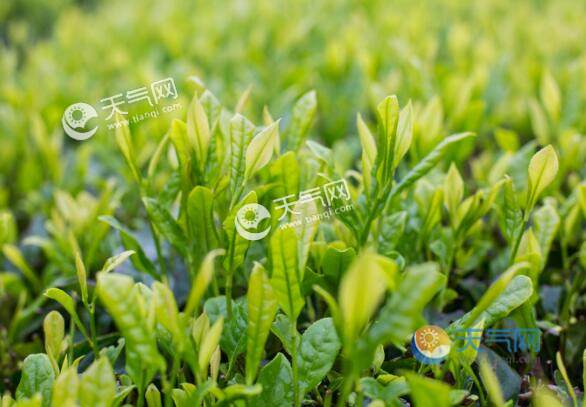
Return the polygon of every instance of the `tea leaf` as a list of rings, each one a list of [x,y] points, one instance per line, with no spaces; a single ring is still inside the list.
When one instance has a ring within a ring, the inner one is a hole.
[[[332,318],[323,318],[313,323],[302,335],[297,355],[299,374],[299,390],[301,394],[305,394],[317,386],[330,370],[336,358],[341,347],[341,343],[336,333]]]
[[[138,383],[136,379],[146,367],[157,370],[164,363],[158,352],[153,327],[147,322],[147,313],[143,299],[135,288],[133,281],[130,277],[118,274],[107,274],[99,273],[97,277],[97,290],[99,298],[114,320],[118,328],[125,339],[126,351],[126,367],[134,381]]]
[[[184,311],[186,315],[191,316],[197,308],[213,277],[214,269],[214,262],[217,257],[225,254],[225,249],[215,249],[207,254],[201,265],[198,273],[192,285]]]
[[[284,197],[290,195],[296,195],[299,191],[300,175],[299,164],[295,155],[293,152],[287,152],[277,159],[270,167],[271,179],[279,185],[278,192],[278,196]]]
[[[446,138],[441,142],[425,157],[411,170],[407,174],[400,182],[393,187],[390,197],[395,196],[405,189],[412,185],[416,181],[428,173],[432,168],[433,169],[452,145],[471,138],[475,137],[474,133],[467,133],[461,133],[450,136]]]
[[[250,276],[247,296],[248,310],[247,346],[246,359],[246,383],[252,384],[256,376],[257,371],[263,352],[265,343],[278,308],[277,300],[272,287],[263,267],[259,263],[255,263],[253,270]]]
[[[78,281],[80,288],[83,303],[87,305],[88,301],[87,280],[87,273],[83,261],[79,252],[77,252],[75,256],[76,269]]]
[[[318,214],[317,204],[313,201],[309,201],[305,202],[299,201],[295,204],[291,218],[291,222],[296,225],[295,230],[298,240],[298,261],[299,273],[302,277],[307,261],[311,242],[312,242],[317,231],[318,225],[317,221],[307,220]]]
[[[326,249],[321,262],[321,268],[327,280],[333,285],[337,287],[340,280],[356,256],[354,249],[350,248],[340,250],[331,246]]]
[[[410,100],[406,107],[401,110],[398,121],[396,133],[396,139],[394,143],[393,161],[392,168],[395,169],[408,150],[411,144],[413,131],[413,110]]]
[[[297,246],[297,238],[294,230],[290,229],[278,229],[271,238],[270,245],[272,264],[272,271],[271,284],[275,292],[280,307],[291,320],[296,320],[300,312],[304,305],[304,301],[301,295],[300,284],[302,280],[302,276],[298,267]]]
[[[206,334],[203,339],[199,351],[198,360],[198,364],[202,376],[206,376],[209,364],[213,353],[219,344],[222,333],[224,321],[222,316],[210,327],[210,330]]]
[[[301,96],[295,104],[294,106],[290,125],[286,134],[287,140],[287,148],[292,151],[296,151],[303,145],[315,116],[317,108],[317,101],[316,92],[312,90]]]
[[[62,371],[56,379],[53,386],[52,401],[52,406],[73,407],[77,407],[79,380],[76,366],[72,366]]]
[[[4,244],[2,247],[3,255],[12,263],[22,272],[25,278],[27,278],[36,289],[41,289],[41,282],[34,272],[28,264],[17,247],[11,244]]]
[[[506,178],[504,185],[504,201],[503,205],[504,219],[504,233],[506,238],[511,242],[519,235],[520,228],[522,227],[522,222],[523,214],[516,197],[512,181],[510,178]]]
[[[189,194],[187,202],[187,213],[188,223],[190,230],[191,237],[194,241],[192,243],[197,253],[197,259],[203,258],[206,254],[219,246],[214,218],[213,205],[214,199],[212,191],[206,187],[196,186]]]
[[[55,374],[48,357],[44,354],[31,354],[24,359],[22,370],[22,375],[18,386],[16,390],[16,399],[19,401],[26,398],[31,398],[37,393],[41,394],[43,401],[43,406],[49,406],[52,393],[52,388],[55,377]]]
[[[411,390],[411,396],[414,402],[415,407],[423,407],[432,405],[442,407],[451,407],[450,388],[447,384],[440,381],[431,379],[426,377],[419,376],[415,373],[407,372],[405,376]]]
[[[136,158],[132,144],[129,127],[128,125],[116,126],[115,139],[117,144],[124,157],[134,179],[137,184],[140,185],[142,179],[136,160]],[[126,120],[118,112],[116,115],[116,122],[122,123]]]
[[[177,305],[173,293],[166,285],[159,282],[155,282],[152,287],[153,291],[153,298],[155,302],[155,309],[157,321],[160,324],[171,333],[178,352],[182,352],[184,347],[184,327],[182,326]]]
[[[539,242],[540,250],[543,255],[543,263],[545,263],[554,239],[558,231],[560,223],[560,218],[556,210],[552,205],[547,204],[535,211],[533,218],[534,219],[536,236]]]
[[[525,208],[526,211],[531,211],[543,190],[549,186],[556,177],[558,170],[558,160],[557,155],[554,149],[550,144],[536,153],[531,159],[528,170],[529,183],[528,187],[527,202]]]
[[[87,332],[78,315],[76,309],[74,302],[70,295],[69,295],[62,290],[57,288],[49,288],[44,294],[45,296],[58,302],[70,315],[78,329],[79,329],[86,338],[88,337]]]
[[[444,204],[450,214],[451,219],[456,219],[457,211],[464,194],[464,186],[463,181],[457,168],[452,161],[448,172],[444,181]]]
[[[173,246],[181,255],[185,257],[187,256],[186,247],[187,247],[186,238],[183,231],[177,222],[165,208],[156,200],[152,198],[143,198],[143,201],[150,218],[158,230]]]
[[[262,386],[262,390],[261,394],[253,399],[255,406],[264,407],[268,407],[289,405],[293,405],[293,379],[292,370],[289,362],[282,353],[278,353],[274,358],[261,369],[259,376],[258,381]]]
[[[398,398],[409,393],[410,390],[404,377],[394,378],[391,382],[385,385],[380,383],[372,377],[365,377],[360,379],[360,387],[363,393],[372,399],[378,399],[387,403],[382,405],[393,405],[399,402]]]
[[[377,151],[376,142],[369,129],[362,119],[362,117],[359,113],[357,116],[357,122],[358,132],[362,148],[362,167],[364,188],[368,195],[370,190],[372,169],[376,163]]]
[[[162,407],[161,396],[159,391],[157,387],[152,383],[147,387],[147,389],[145,395],[146,402],[148,407]]]
[[[116,395],[116,383],[113,370],[109,363],[107,358],[102,357],[96,361],[94,361],[87,371],[83,374],[79,383],[79,397],[80,407],[110,407]]]
[[[389,277],[386,270],[383,269],[383,265],[379,261],[379,256],[372,253],[363,253],[355,259],[341,281],[338,296],[343,322],[343,331],[342,335],[345,344],[350,344],[354,342],[365,326],[382,300],[387,289]],[[394,274],[397,270],[396,265],[391,263],[389,272]]]
[[[255,126],[243,116],[237,113],[230,121],[230,190],[234,195],[242,187],[245,180],[246,152],[254,133]],[[234,196],[233,199],[238,199],[238,196]]]
[[[187,112],[187,136],[195,152],[195,155],[199,171],[203,173],[208,153],[211,136],[209,122],[203,106],[196,94],[193,98]]]
[[[64,328],[65,323],[63,318],[59,312],[55,311],[52,311],[48,313],[43,322],[43,328],[45,336],[45,351],[50,359],[56,374],[59,372],[58,365],[61,352],[61,347],[64,337],[65,337]]]
[[[559,87],[554,78],[549,70],[546,70],[541,77],[540,90],[540,98],[549,116],[553,122],[557,122],[559,119],[561,108],[561,96]]]
[[[375,349],[379,344],[402,343],[414,331],[421,313],[424,307],[445,283],[445,277],[439,273],[438,266],[434,263],[425,263],[420,265],[409,267],[403,275],[402,279],[394,293],[381,309],[376,320],[356,343],[356,352],[353,360],[356,365],[355,370],[368,367],[372,361]]]
[[[266,165],[270,160],[272,156],[275,144],[279,135],[279,120],[269,125],[254,137],[246,149],[246,165],[244,178],[248,179]]]
[[[103,273],[108,273],[115,269],[135,253],[133,250],[128,250],[107,259],[101,271]]]
[[[514,276],[519,272],[528,267],[528,263],[518,263],[509,268],[488,290],[481,298],[473,309],[461,318],[450,325],[449,331],[455,329],[468,328],[476,324],[481,320],[484,320],[484,326],[487,327],[491,326],[497,321],[505,317],[512,311],[520,306],[530,298],[533,291],[531,281],[527,276]]]

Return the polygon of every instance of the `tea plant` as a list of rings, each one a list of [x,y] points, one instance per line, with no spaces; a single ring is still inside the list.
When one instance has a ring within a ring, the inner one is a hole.
[[[297,406],[306,405],[401,406],[503,405],[576,406],[585,404],[586,146],[584,108],[583,4],[569,1],[471,3],[443,1],[350,4],[326,1],[226,3],[217,7],[182,1],[128,1],[70,7],[55,20],[59,6],[39,1],[33,14],[22,1],[0,5],[0,71],[7,80],[0,85],[0,381],[2,406],[195,406],[204,405]],[[61,131],[63,108],[74,100],[93,100],[160,76],[175,75],[184,109],[175,115],[100,133],[85,142],[71,142]],[[422,363],[410,343],[418,327],[439,325],[452,340],[449,354],[441,364]],[[513,329],[539,330],[541,348],[511,349],[508,342],[485,343],[486,334]],[[251,204],[262,205],[269,214],[257,223],[253,240],[240,233],[240,215]],[[344,180],[344,199],[314,195]]]

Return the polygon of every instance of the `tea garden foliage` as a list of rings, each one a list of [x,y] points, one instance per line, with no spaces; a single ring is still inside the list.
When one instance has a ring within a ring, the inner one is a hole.
[[[586,4],[571,1],[407,2],[225,2],[221,5],[197,1],[27,2],[18,0],[1,4],[0,103],[0,383],[3,407],[32,406],[358,405],[385,406],[517,405],[584,406],[586,228],[586,160],[584,19]],[[111,132],[104,130],[85,142],[73,142],[63,134],[60,122],[64,107],[78,100],[92,100],[166,76],[176,77],[184,111]],[[512,354],[503,346],[453,351],[439,367],[418,363],[408,346],[414,331],[425,324],[441,325],[449,334],[463,328],[538,328],[542,334],[541,351]],[[281,229],[278,220],[293,221],[316,214],[317,206],[297,204],[298,215],[279,210],[273,200],[344,178],[349,186],[353,209],[324,220]],[[236,231],[235,216],[248,203],[260,203],[271,211],[269,236],[250,242]]]

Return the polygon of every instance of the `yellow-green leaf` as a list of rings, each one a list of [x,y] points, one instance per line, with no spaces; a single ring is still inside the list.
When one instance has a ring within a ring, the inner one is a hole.
[[[248,311],[247,342],[246,365],[246,382],[251,385],[256,377],[257,370],[264,350],[264,345],[266,341],[274,318],[278,308],[278,303],[272,287],[263,267],[259,263],[255,263],[254,267],[249,280],[247,297]]]
[[[270,160],[274,150],[274,146],[278,138],[279,128],[279,120],[269,125],[252,139],[246,150],[246,160],[245,179],[249,179],[253,175],[265,166]]]
[[[558,158],[553,146],[548,145],[536,153],[531,159],[529,164],[528,173],[529,185],[527,198],[526,211],[530,211],[543,191],[552,183],[556,176],[559,169]]]

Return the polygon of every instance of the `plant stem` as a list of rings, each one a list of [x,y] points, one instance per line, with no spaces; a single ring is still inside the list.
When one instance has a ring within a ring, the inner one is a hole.
[[[226,278],[225,293],[226,303],[227,319],[230,319],[232,315],[232,291],[233,277],[233,273],[234,272],[230,271],[227,274]]]
[[[96,325],[95,318],[95,306],[91,305],[93,306],[88,307],[89,314],[90,318],[90,328],[91,344],[94,355],[94,358],[97,359],[99,355],[99,351],[97,341]]]
[[[299,390],[298,375],[298,363],[297,358],[298,338],[298,334],[296,326],[296,320],[292,320],[290,324],[290,333],[292,341],[292,347],[291,351],[292,363],[293,381],[294,401],[294,406],[297,407],[301,405]]]

